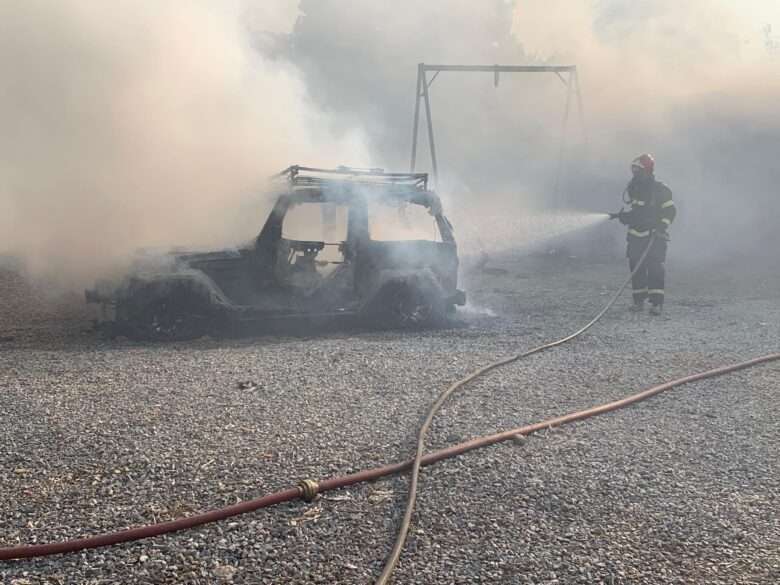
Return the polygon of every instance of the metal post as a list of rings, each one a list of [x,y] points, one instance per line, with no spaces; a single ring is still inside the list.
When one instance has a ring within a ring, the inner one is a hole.
[[[428,138],[430,150],[434,184],[437,184],[438,176],[438,167],[436,154],[434,137],[429,94],[429,87],[424,66],[421,66],[423,95],[426,111],[426,115],[428,130]]]
[[[566,103],[563,117],[561,135],[561,142],[559,152],[555,181],[553,201],[554,208],[558,210],[562,208],[560,197],[560,188],[561,176],[566,146],[567,130],[570,107],[574,73],[569,72],[567,83]]]
[[[584,112],[579,79],[577,70],[575,69],[573,73],[574,77],[576,96],[581,129],[584,144],[587,149],[589,140],[584,116]]]
[[[419,121],[420,107],[421,87],[423,76],[423,70],[424,64],[420,63],[418,66],[418,71],[416,91],[413,127],[413,136],[410,167],[410,172],[414,174],[416,165],[417,146]]]

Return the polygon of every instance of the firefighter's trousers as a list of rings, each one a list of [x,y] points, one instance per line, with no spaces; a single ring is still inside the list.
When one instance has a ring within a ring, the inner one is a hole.
[[[633,297],[634,303],[641,303],[648,298],[653,305],[662,305],[664,301],[665,271],[664,261],[665,262],[668,243],[663,237],[656,237],[653,241],[651,248],[641,267],[637,270],[632,279]],[[633,272],[651,240],[650,236],[642,238],[628,234],[627,254],[630,270]]]

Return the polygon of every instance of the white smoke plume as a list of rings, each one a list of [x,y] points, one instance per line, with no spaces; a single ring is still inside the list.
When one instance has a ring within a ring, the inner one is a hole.
[[[181,244],[211,245],[250,236],[264,218],[258,195],[268,175],[292,163],[372,165],[402,171],[409,163],[416,63],[512,64],[573,63],[580,70],[589,142],[584,149],[573,118],[561,187],[570,206],[593,211],[615,211],[628,175],[628,162],[643,150],[655,153],[659,176],[673,188],[681,216],[673,231],[673,254],[712,255],[780,246],[778,231],[780,169],[775,160],[780,137],[777,43],[767,25],[780,29],[780,7],[772,0],[693,0],[683,3],[670,0],[483,0],[372,1],[334,0],[158,1],[111,3],[94,0],[30,1],[0,4],[0,67],[3,72],[0,113],[0,250],[22,253],[35,270],[85,279],[111,266],[138,246]],[[479,231],[479,209],[523,223],[532,206],[544,208],[553,196],[564,99],[563,86],[554,76],[503,76],[495,88],[490,74],[463,76],[442,74],[431,87],[442,177],[441,189],[454,219]],[[419,169],[427,167],[425,138],[421,132]]]
[[[21,254],[33,272],[78,284],[110,269],[139,246],[209,245],[248,238],[265,220],[261,193],[269,176],[292,163],[331,164],[360,161],[366,156],[358,130],[345,129],[336,137],[331,136],[320,111],[308,101],[304,85],[294,66],[262,57],[253,43],[260,31],[288,30],[297,13],[294,2],[185,1],[105,2],[101,0],[30,0],[0,3],[0,69],[3,73],[0,117],[0,251]]]
[[[767,24],[780,31],[780,6],[773,0],[693,0],[685,3],[671,0],[488,0],[478,3],[454,0],[370,2],[353,11],[349,0],[303,0],[302,15],[291,37],[290,58],[300,67],[312,95],[341,124],[365,123],[373,151],[396,168],[408,166],[416,63],[509,64],[576,64],[582,84],[588,142],[584,147],[574,111],[570,119],[569,145],[560,177],[562,196],[570,207],[595,211],[615,211],[629,176],[629,160],[644,151],[656,154],[658,177],[673,187],[681,215],[673,230],[673,257],[751,253],[780,246],[775,218],[780,212],[780,200],[776,195],[780,171],[774,160],[780,140],[780,120],[775,111],[780,95],[778,43],[768,36]],[[430,88],[444,194],[459,192],[448,207],[455,217],[460,206],[469,206],[462,220],[475,224],[480,206],[488,214],[519,218],[553,200],[565,94],[561,82],[552,75],[503,75],[496,89],[491,74],[441,74]],[[421,168],[429,169],[426,140],[421,131]],[[507,228],[507,246],[512,244],[512,229]]]
[[[515,31],[525,47],[546,58],[576,60],[582,72],[583,88],[587,99],[591,143],[582,156],[605,185],[612,183],[615,195],[621,185],[607,177],[627,175],[628,160],[638,152],[653,151],[658,159],[658,175],[676,191],[681,218],[673,231],[684,252],[695,257],[764,252],[780,244],[776,229],[768,215],[780,213],[780,203],[775,195],[780,174],[772,160],[780,139],[780,118],[774,113],[780,96],[780,55],[772,51],[765,29],[772,20],[780,24],[780,4],[759,0],[738,3],[721,0],[629,2],[622,0],[567,2],[560,0],[522,0],[515,14]],[[606,197],[584,194],[584,198],[607,206]],[[579,172],[582,182],[587,173]]]

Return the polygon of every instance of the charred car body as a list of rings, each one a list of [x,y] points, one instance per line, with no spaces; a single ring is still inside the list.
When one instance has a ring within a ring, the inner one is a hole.
[[[102,326],[112,335],[124,335],[133,339],[171,340],[195,338],[205,334],[227,335],[245,331],[262,332],[265,325],[349,318],[394,327],[424,327],[443,323],[456,305],[465,304],[465,294],[457,288],[458,256],[452,226],[443,213],[439,197],[427,188],[428,174],[404,174],[341,167],[332,170],[293,166],[274,177],[278,186],[275,203],[261,232],[247,246],[218,252],[168,254],[162,267],[139,269],[118,284],[102,283],[86,293],[87,301],[102,304]]]

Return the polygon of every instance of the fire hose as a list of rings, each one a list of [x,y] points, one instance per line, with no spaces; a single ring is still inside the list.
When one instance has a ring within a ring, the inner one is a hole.
[[[404,515],[393,547],[380,576],[376,581],[376,585],[385,585],[389,580],[399,560],[411,523],[411,519],[415,504],[421,464],[425,447],[425,439],[430,426],[435,415],[449,396],[461,387],[492,370],[515,362],[532,355],[564,344],[580,336],[596,324],[613,305],[643,265],[655,241],[656,235],[653,231],[650,237],[646,247],[635,267],[602,309],[585,325],[570,335],[507,358],[496,361],[481,368],[454,383],[439,395],[436,401],[430,408],[426,418],[418,432],[417,445]],[[619,214],[609,214],[611,219]]]
[[[297,499],[312,500],[317,494],[407,471],[412,467],[416,460],[409,460],[341,476],[333,477],[321,481],[305,480],[297,486],[223,508],[162,523],[137,527],[117,532],[67,541],[44,544],[0,548],[0,561],[55,555],[139,540],[199,526]],[[500,432],[495,434],[479,437],[432,452],[422,457],[419,464],[424,467],[474,450],[514,438],[519,435],[524,436],[621,409],[681,385],[730,373],[780,359],[780,352],[691,375],[658,385],[620,400],[533,424]]]
[[[602,311],[582,329],[563,339],[494,363],[484,367],[449,387],[438,399],[421,429],[417,455],[414,459],[365,470],[349,475],[332,477],[321,481],[303,480],[296,486],[237,504],[166,522],[141,526],[95,536],[51,543],[0,548],[0,561],[49,556],[134,541],[199,526],[297,499],[312,500],[320,493],[403,472],[411,468],[418,475],[420,468],[473,450],[511,439],[519,435],[526,436],[545,429],[553,428],[623,408],[681,385],[730,373],[780,359],[780,352],[694,374],[659,385],[617,401],[517,428],[490,435],[479,437],[424,455],[420,447],[430,421],[441,403],[458,388],[491,370],[518,360],[526,356],[564,343],[578,336],[597,322],[612,305],[627,285],[627,280]],[[405,515],[396,544],[378,583],[387,582],[400,554],[409,525]],[[414,491],[410,488],[407,512],[413,508],[417,485],[414,481]]]

